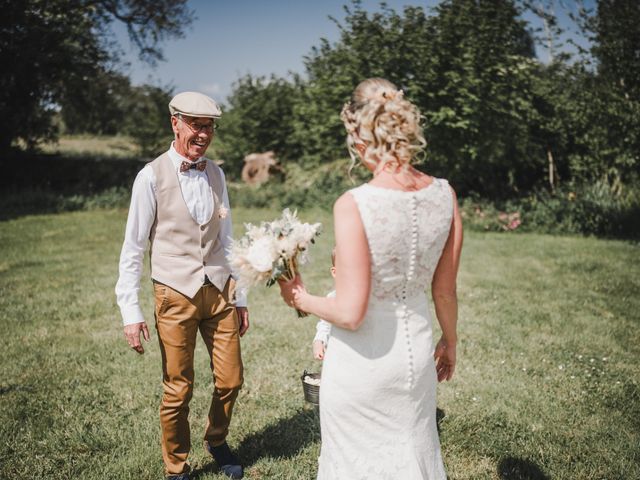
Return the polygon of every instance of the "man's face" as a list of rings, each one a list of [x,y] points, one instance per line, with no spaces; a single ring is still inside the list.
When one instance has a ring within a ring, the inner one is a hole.
[[[173,115],[171,118],[172,127],[175,135],[175,150],[181,155],[192,161],[196,160],[204,155],[213,138],[214,130],[214,119],[205,117],[194,117]]]

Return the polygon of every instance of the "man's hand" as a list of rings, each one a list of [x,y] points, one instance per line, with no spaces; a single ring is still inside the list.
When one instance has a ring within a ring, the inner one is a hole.
[[[141,342],[140,337],[140,332],[142,332],[144,339],[148,342],[150,338],[149,332],[145,321],[141,322],[124,326],[124,334],[128,344],[133,349],[140,354],[144,354],[144,349]]]
[[[241,337],[244,335],[249,328],[249,313],[247,307],[236,307],[237,316],[238,316],[239,329],[239,333]]]

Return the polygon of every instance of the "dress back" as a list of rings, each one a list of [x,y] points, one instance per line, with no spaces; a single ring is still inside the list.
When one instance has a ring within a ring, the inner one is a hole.
[[[430,185],[417,191],[405,191],[388,189],[365,184],[350,191],[356,201],[364,227],[370,250],[372,283],[371,288],[371,303],[390,302],[399,302],[404,303],[422,294],[430,284],[449,233],[453,216],[453,196],[447,180],[435,178]]]
[[[436,425],[436,389],[437,381],[433,352],[432,322],[425,289],[429,287],[450,231],[453,214],[453,194],[446,180],[435,179],[427,188],[410,192],[386,189],[365,184],[350,191],[356,201],[369,244],[371,259],[371,290],[367,312],[360,327],[354,331],[333,327],[323,364],[320,394],[322,445],[318,480],[346,479],[353,480],[446,480]]]

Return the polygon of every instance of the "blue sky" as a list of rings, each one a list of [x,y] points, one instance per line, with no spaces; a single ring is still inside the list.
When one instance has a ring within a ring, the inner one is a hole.
[[[351,2],[344,0],[190,0],[188,6],[195,11],[194,22],[186,29],[184,38],[166,41],[161,45],[166,59],[154,69],[138,60],[123,28],[115,27],[115,33],[131,65],[125,72],[129,74],[135,84],[147,82],[173,86],[176,91],[197,90],[208,94],[218,101],[223,101],[231,91],[233,82],[245,74],[285,76],[290,71],[304,73],[303,58],[322,37],[334,42],[339,36],[338,28],[328,17],[332,16],[341,21],[344,17],[343,5]],[[439,2],[435,0],[386,0],[387,5],[400,12],[405,5],[418,5],[428,9]],[[362,0],[362,6],[369,11],[380,10],[380,0]]]

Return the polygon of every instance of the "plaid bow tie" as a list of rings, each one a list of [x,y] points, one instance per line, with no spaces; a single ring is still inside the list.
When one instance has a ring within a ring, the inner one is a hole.
[[[181,165],[180,166],[180,173],[185,172],[191,169],[196,169],[200,171],[204,171],[206,167],[206,160],[202,160],[204,161],[194,162],[182,161]]]

